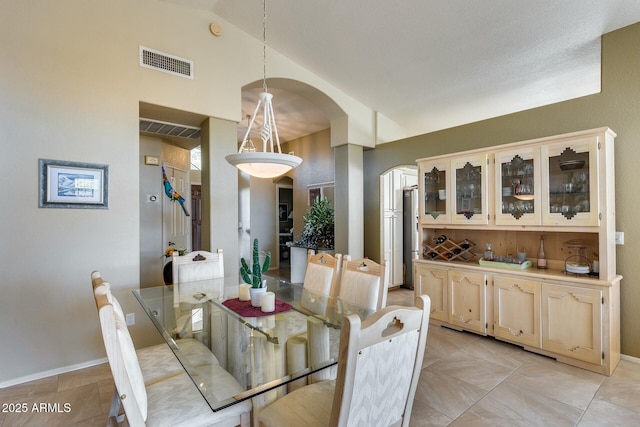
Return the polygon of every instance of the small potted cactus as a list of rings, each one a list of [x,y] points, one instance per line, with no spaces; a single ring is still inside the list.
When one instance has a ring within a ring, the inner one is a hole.
[[[261,294],[266,292],[266,279],[262,280],[262,273],[266,272],[269,268],[271,260],[271,255],[270,251],[266,252],[265,260],[262,266],[260,266],[259,257],[260,253],[258,239],[257,238],[253,241],[252,264],[251,268],[243,257],[241,260],[240,275],[247,284],[251,285],[250,292],[252,305],[255,307],[260,307],[260,302]]]

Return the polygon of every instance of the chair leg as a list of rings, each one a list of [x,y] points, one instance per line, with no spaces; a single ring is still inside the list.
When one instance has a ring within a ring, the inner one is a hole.
[[[243,427],[250,427],[250,413],[248,412],[246,412],[240,415],[240,426]]]
[[[108,417],[106,425],[108,427],[119,427],[124,420],[125,414],[119,414],[119,410],[121,405],[121,401],[117,389],[115,389],[113,397],[110,406]]]

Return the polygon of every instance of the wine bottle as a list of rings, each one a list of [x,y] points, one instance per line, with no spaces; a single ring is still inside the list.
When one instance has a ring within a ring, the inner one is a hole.
[[[537,256],[537,268],[542,269],[546,269],[547,267],[547,263],[546,256],[544,250],[544,238],[542,235],[540,238],[540,245],[539,250]]]

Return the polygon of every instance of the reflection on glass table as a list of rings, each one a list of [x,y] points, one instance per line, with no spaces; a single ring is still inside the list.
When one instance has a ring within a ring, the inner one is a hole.
[[[330,377],[335,370],[338,355],[341,319],[346,314],[356,313],[363,319],[372,314],[370,310],[344,303],[337,298],[315,294],[297,285],[267,277],[268,291],[274,292],[276,299],[276,312],[264,313],[250,306],[251,302],[238,301],[239,276],[173,285],[145,288],[132,291],[214,412],[247,399],[259,397],[266,401],[283,393],[280,385],[299,386],[306,382]],[[231,374],[240,386],[233,387],[220,384],[221,369]]]

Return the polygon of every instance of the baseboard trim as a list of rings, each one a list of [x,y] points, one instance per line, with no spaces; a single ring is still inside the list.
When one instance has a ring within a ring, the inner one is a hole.
[[[0,383],[0,389],[17,385],[32,381],[41,379],[52,376],[61,374],[102,364],[107,362],[107,357],[103,358],[58,368],[33,374],[18,378],[6,381]]]
[[[621,360],[625,360],[630,362],[640,364],[640,358],[635,357],[622,354],[621,355]]]

